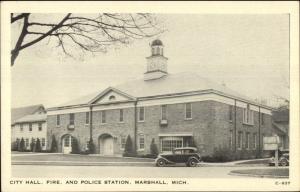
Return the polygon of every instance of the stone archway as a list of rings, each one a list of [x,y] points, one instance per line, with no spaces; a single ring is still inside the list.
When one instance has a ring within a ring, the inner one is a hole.
[[[103,155],[109,155],[107,156],[114,155],[114,140],[112,136],[113,135],[107,134],[106,133],[101,135],[100,135],[98,139],[99,149],[100,150],[99,153]]]

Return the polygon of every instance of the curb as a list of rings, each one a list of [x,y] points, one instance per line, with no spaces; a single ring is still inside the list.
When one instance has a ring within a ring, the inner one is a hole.
[[[229,174],[228,172],[228,175],[243,176],[253,177],[264,178],[289,178],[289,176],[281,176],[267,175],[262,175],[248,174],[234,173],[230,172]]]
[[[198,166],[201,167],[267,167],[267,165],[263,164],[219,164],[203,163],[198,163]]]

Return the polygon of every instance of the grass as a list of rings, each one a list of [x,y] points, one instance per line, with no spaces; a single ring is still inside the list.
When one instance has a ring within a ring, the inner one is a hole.
[[[289,169],[287,168],[274,168],[270,169],[256,169],[240,170],[234,170],[230,172],[233,173],[248,175],[249,174],[257,176],[274,176],[272,177],[280,176],[284,176],[288,177],[289,175]]]
[[[153,159],[141,158],[132,158],[112,157],[93,156],[85,155],[78,155],[58,154],[48,154],[38,155],[30,154],[32,155],[16,156],[12,156],[12,161],[78,161],[97,162],[151,162],[155,161]]]
[[[270,160],[268,159],[262,159],[258,160],[251,160],[239,163],[236,164],[240,165],[244,165],[245,163],[245,165],[248,164],[268,164]]]

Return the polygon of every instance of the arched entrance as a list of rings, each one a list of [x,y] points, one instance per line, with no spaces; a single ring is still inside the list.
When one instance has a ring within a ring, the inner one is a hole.
[[[114,141],[113,137],[109,134],[103,134],[101,135],[100,135],[98,140],[100,152],[100,154],[105,155],[113,155],[114,153]]]
[[[62,152],[65,154],[70,154],[72,151],[72,143],[74,140],[74,139],[71,135],[67,134],[66,136],[65,134],[62,138]]]

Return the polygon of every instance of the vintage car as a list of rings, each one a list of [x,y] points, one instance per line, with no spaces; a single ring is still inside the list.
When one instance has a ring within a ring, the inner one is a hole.
[[[199,153],[197,153],[197,148],[193,147],[184,147],[180,148],[177,148],[173,149],[172,153],[165,153],[159,154],[155,161],[157,166],[161,167],[166,165],[167,164],[184,163],[188,166],[190,167],[194,167],[198,165],[196,164],[199,163],[201,159],[201,157]]]
[[[278,161],[278,165],[281,166],[289,166],[289,153],[284,153],[279,157]],[[275,166],[275,158],[273,157],[269,163],[269,166]]]

